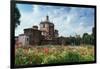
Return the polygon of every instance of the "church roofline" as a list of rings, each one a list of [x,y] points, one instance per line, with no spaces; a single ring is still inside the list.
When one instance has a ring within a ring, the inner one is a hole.
[[[27,30],[39,31],[41,30],[31,28],[27,28],[25,29],[24,30],[24,31]]]

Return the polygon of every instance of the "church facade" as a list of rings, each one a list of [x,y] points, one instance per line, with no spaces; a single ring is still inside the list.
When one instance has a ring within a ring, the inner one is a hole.
[[[45,21],[41,21],[39,25],[39,29],[38,30],[38,26],[33,26],[32,28],[28,28],[24,29],[24,33],[22,36],[21,33],[18,37],[18,42],[19,40],[20,44],[25,45],[37,45],[50,44],[58,44],[57,40],[58,42],[57,38],[58,40],[59,33],[58,35],[58,30],[55,29],[55,25],[51,22],[50,23],[49,16],[46,16],[46,17]]]

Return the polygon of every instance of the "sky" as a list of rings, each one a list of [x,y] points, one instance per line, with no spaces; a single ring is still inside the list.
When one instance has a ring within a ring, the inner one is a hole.
[[[33,25],[37,25],[39,28],[39,25],[41,21],[45,21],[46,19],[47,14],[49,17],[50,22],[53,22],[55,26],[55,29],[57,29],[59,34],[59,36],[64,36],[66,37],[71,36],[75,36],[76,34],[81,36],[84,34],[82,33],[87,33],[91,34],[92,33],[92,29],[94,26],[94,8],[89,8],[77,7],[61,6],[56,6],[44,5],[28,4],[17,4],[17,8],[18,8],[21,15],[20,20],[20,24],[15,30],[15,36],[19,36],[18,35],[23,33],[24,32],[23,29],[28,28],[32,28]]]

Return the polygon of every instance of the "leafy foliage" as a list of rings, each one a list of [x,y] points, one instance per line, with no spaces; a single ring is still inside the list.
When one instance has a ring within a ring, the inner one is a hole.
[[[14,14],[15,22],[15,26],[16,28],[19,24],[20,26],[20,20],[19,20],[21,16],[21,15],[18,8],[15,6],[15,16]]]
[[[57,46],[49,45],[47,46],[39,46],[26,48],[24,47],[16,47],[15,52],[15,64],[18,65],[26,65],[31,64],[35,65],[40,64],[48,64],[63,63],[68,63],[79,62],[90,61],[94,61],[94,47],[92,46]]]

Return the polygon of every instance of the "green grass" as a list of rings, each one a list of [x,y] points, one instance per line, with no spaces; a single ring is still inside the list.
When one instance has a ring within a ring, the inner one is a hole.
[[[16,47],[15,52],[15,63],[16,65],[20,65],[35,64],[33,65],[42,64],[46,64],[61,63],[68,63],[79,62],[90,61],[94,61],[94,46],[84,45],[86,46],[65,46],[53,45],[55,46],[51,45],[47,45],[49,46],[42,46],[26,47]]]

